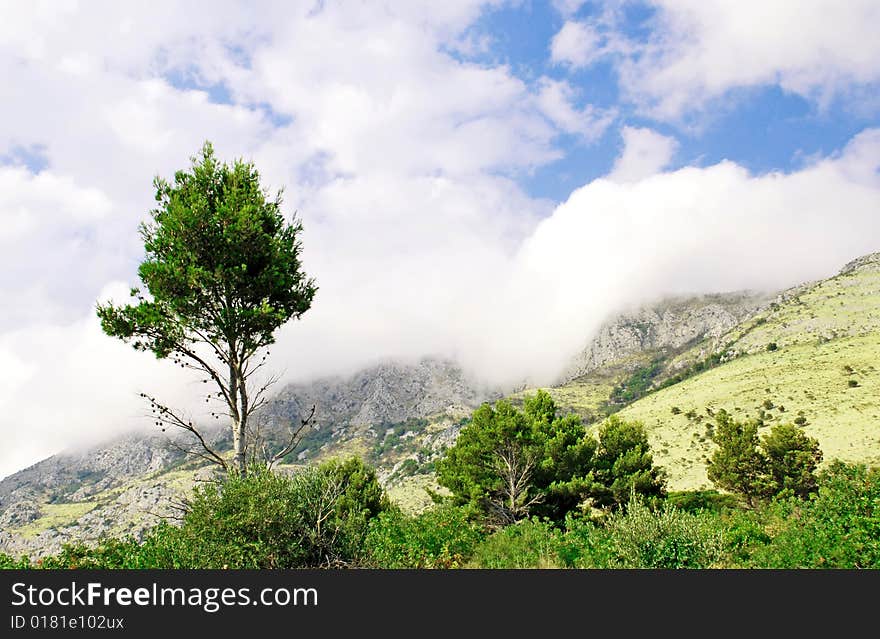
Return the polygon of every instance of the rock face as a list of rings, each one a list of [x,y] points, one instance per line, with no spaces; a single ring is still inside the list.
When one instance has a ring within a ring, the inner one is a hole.
[[[402,422],[409,418],[427,417],[455,407],[472,408],[489,399],[500,397],[499,392],[469,379],[454,362],[425,357],[414,365],[386,362],[363,370],[350,377],[335,377],[322,379],[308,384],[289,385],[278,393],[267,411],[278,419],[293,419],[308,412],[313,404],[316,408],[315,422],[322,427],[350,426],[355,428]]]
[[[127,434],[103,444],[80,451],[65,452],[48,458],[0,481],[0,510],[8,510],[13,503],[27,502],[43,495],[54,501],[76,502],[81,501],[98,492],[120,485],[132,478],[167,468],[183,460],[183,454],[169,445],[168,439],[153,435]]]
[[[716,340],[735,326],[764,308],[772,300],[770,295],[748,292],[667,299],[660,303],[634,311],[624,313],[601,327],[598,333],[574,359],[562,376],[561,383],[570,381],[608,364],[641,352],[666,348],[676,350],[705,339]]]

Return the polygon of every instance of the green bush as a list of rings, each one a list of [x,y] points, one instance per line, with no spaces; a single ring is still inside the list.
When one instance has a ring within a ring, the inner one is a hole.
[[[703,510],[717,513],[729,509],[735,508],[738,500],[733,495],[721,493],[715,490],[708,490],[678,491],[668,493],[666,500],[669,504],[683,511],[692,513]]]
[[[818,493],[808,501],[792,499],[780,500],[769,507],[764,519],[774,518],[784,524],[771,541],[753,554],[752,561],[755,566],[770,568],[880,568],[880,469],[868,469],[863,465],[851,465],[836,461],[820,475]]]
[[[583,568],[627,568],[644,569],[704,568],[717,566],[724,557],[724,535],[718,516],[708,512],[688,513],[666,503],[654,511],[640,499],[628,503],[626,508],[613,514],[602,523],[572,518],[568,520],[560,555],[568,566]]]
[[[474,568],[499,569],[556,568],[563,564],[560,555],[561,535],[547,520],[543,521],[533,518],[502,528],[487,538],[475,549],[469,566]]]
[[[415,516],[408,515],[395,508],[387,510],[371,521],[365,540],[365,560],[369,566],[379,568],[460,568],[484,536],[482,529],[469,520],[468,513],[462,508],[450,505],[442,505]]]
[[[360,460],[353,459],[343,463],[335,461],[297,471],[290,477],[255,468],[246,476],[231,475],[222,485],[210,485],[197,489],[180,531],[178,560],[189,568],[291,568],[348,565],[358,560],[369,520],[388,506],[373,470],[364,466]]]
[[[29,558],[26,556],[19,558],[13,557],[4,553],[0,553],[0,570],[7,569],[26,569],[32,567]]]

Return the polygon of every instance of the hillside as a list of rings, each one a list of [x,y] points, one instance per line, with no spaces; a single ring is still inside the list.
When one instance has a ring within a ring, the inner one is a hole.
[[[621,411],[622,416],[643,421],[650,433],[658,462],[667,467],[672,487],[681,489],[708,486],[703,459],[713,449],[705,428],[712,422],[709,413],[722,407],[737,416],[762,418],[766,428],[776,422],[805,418],[804,431],[819,440],[826,462],[836,458],[848,461],[880,462],[880,311],[880,253],[849,263],[834,277],[783,292],[769,308],[720,337],[729,361],[641,399]],[[693,350],[678,361],[693,360],[697,353]]]

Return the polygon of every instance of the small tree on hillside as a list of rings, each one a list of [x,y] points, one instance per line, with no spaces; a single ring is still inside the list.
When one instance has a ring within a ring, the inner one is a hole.
[[[799,428],[792,424],[773,425],[770,433],[762,438],[761,445],[766,462],[767,488],[770,495],[776,495],[786,492],[802,498],[818,490],[818,482],[816,471],[823,457],[817,440],[809,437]]]
[[[817,441],[805,435],[801,429],[792,424],[778,424],[773,426],[768,434],[759,439],[757,433],[758,423],[754,421],[743,423],[735,421],[726,411],[719,411],[713,439],[719,446],[707,464],[708,478],[719,487],[743,496],[751,507],[757,498],[768,498],[787,493],[803,498],[817,490],[816,471],[823,457]]]
[[[437,464],[438,483],[452,491],[454,501],[460,505],[468,505],[485,516],[492,524],[503,526],[536,514],[562,518],[569,505],[583,499],[578,490],[585,477],[594,445],[588,438],[578,416],[557,416],[554,401],[544,390],[525,398],[523,411],[518,410],[507,401],[498,401],[494,408],[486,403],[474,412],[471,422],[461,432],[455,444]]]
[[[593,502],[595,506],[615,508],[628,502],[634,493],[645,497],[660,497],[665,495],[665,474],[662,469],[654,466],[646,431],[640,422],[627,422],[612,414],[600,427],[598,435],[598,446],[592,463],[594,484],[592,492]]]
[[[601,429],[599,441],[589,435],[577,414],[560,416],[550,395],[544,391],[525,397],[523,410],[519,411],[508,402],[500,401],[493,408],[486,403],[474,413],[472,422],[462,430],[456,443],[437,464],[438,482],[453,492],[453,500],[460,505],[468,505],[480,512],[496,525],[506,525],[533,515],[545,516],[558,521],[590,497],[599,506],[612,506],[627,501],[633,492],[648,496],[664,494],[663,473],[654,466],[643,427],[613,418]]]
[[[177,171],[172,184],[158,177],[154,180],[158,205],[151,213],[153,219],[139,228],[147,256],[137,271],[146,291],[134,287],[131,292],[137,304],[97,306],[103,331],[161,359],[170,358],[177,365],[203,373],[216,390],[207,397],[221,402],[231,422],[233,453],[232,467],[244,474],[253,432],[252,416],[267,400],[266,393],[273,380],[258,382],[255,375],[265,363],[275,330],[291,319],[299,319],[310,307],[317,287],[303,272],[300,263],[302,225],[295,219],[288,223],[281,214],[281,192],[272,199],[262,187],[255,165],[237,159],[231,166],[216,159],[211,143],[206,143],[188,171]],[[208,442],[192,420],[143,393],[151,403],[158,423],[187,430],[198,440],[202,450],[189,450],[228,469],[227,462]],[[312,415],[291,429],[288,443],[265,460],[270,465],[294,449],[298,433]]]
[[[766,461],[758,448],[758,425],[756,421],[738,422],[722,408],[715,415],[716,426],[711,439],[719,446],[707,463],[707,476],[718,487],[743,496],[750,506],[754,506],[754,500],[765,493],[764,469]]]

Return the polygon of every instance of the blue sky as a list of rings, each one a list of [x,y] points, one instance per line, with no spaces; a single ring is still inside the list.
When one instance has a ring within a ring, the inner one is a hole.
[[[527,2],[511,0],[260,2],[218,0],[210,5],[157,0],[153,2],[21,3],[0,8],[0,68],[4,76],[0,144],[0,292],[10,303],[0,313],[0,423],[8,444],[0,453],[0,476],[58,449],[142,424],[138,392],[148,390],[179,406],[190,401],[189,380],[101,333],[93,310],[96,300],[124,301],[144,252],[136,229],[154,205],[153,176],[171,177],[209,139],[222,158],[244,157],[257,165],[268,189],[285,188],[285,212],[303,220],[304,265],[320,286],[314,305],[301,321],[282,328],[274,354],[287,381],[348,372],[385,358],[411,360],[429,354],[454,358],[476,377],[495,384],[550,383],[609,314],[668,295],[755,289],[771,291],[832,274],[849,259],[880,249],[880,3],[875,0],[635,0]]]

